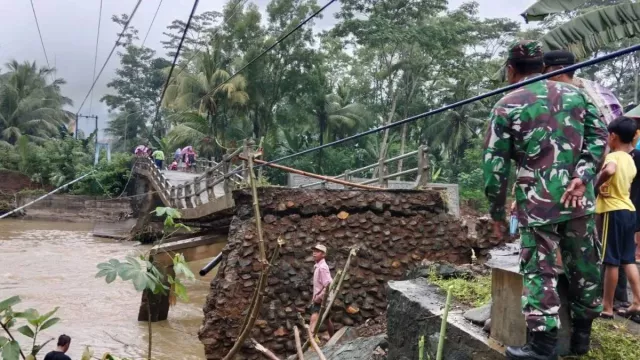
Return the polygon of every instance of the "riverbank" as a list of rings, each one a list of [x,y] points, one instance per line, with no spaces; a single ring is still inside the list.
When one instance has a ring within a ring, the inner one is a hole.
[[[90,346],[98,357],[107,352],[131,358],[141,358],[146,356],[147,338],[147,323],[136,321],[141,296],[130,283],[118,281],[107,285],[103,279],[96,279],[97,264],[113,258],[123,259],[128,255],[135,255],[150,247],[130,242],[121,242],[96,238],[91,233],[92,226],[87,223],[51,222],[5,219],[0,224],[0,246],[3,250],[3,265],[0,271],[0,290],[3,299],[18,294],[23,300],[17,311],[32,307],[44,312],[60,307],[56,315],[61,318],[61,323],[43,332],[42,339],[55,338],[64,332],[73,338],[69,354],[74,359],[79,359],[86,344]],[[188,303],[179,302],[172,308],[168,321],[153,323],[154,360],[180,359],[191,360],[204,359],[203,346],[196,335],[203,319],[202,307],[209,292],[209,284],[215,273],[215,269],[205,277],[197,277],[196,281],[186,284],[190,299]],[[195,273],[210,260],[205,260],[189,263],[189,268]],[[55,342],[47,345],[39,355],[45,354],[55,348]],[[30,343],[26,337],[16,333],[19,342]]]
[[[103,197],[76,195],[60,194],[56,194],[48,196],[44,199],[37,202],[24,209],[23,219],[28,220],[58,221],[73,222],[91,222],[98,221],[113,222],[124,219],[129,217],[132,212],[130,201],[127,199],[111,199]],[[25,205],[43,195],[41,194],[18,193],[16,196],[16,203],[17,207]]]

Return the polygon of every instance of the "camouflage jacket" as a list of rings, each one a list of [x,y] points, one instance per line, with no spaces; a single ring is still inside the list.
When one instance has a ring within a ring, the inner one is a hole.
[[[519,225],[523,227],[540,226],[564,221],[593,213],[595,201],[593,180],[597,172],[596,166],[603,155],[608,134],[606,127],[596,107],[582,91],[572,85],[543,80],[515,90],[502,98],[492,110],[489,128],[486,135],[483,162],[485,193],[491,204],[490,212],[493,219],[504,220],[508,180],[511,158],[516,162],[516,197]],[[575,177],[581,178],[587,187],[582,206],[577,209],[566,208],[559,202],[568,184]]]

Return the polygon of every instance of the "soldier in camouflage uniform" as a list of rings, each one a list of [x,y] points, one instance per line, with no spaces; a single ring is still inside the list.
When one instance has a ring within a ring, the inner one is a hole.
[[[557,330],[560,325],[558,313],[560,301],[556,288],[558,275],[555,266],[558,246],[562,254],[564,270],[570,282],[570,298],[573,321],[572,351],[578,355],[588,352],[592,320],[601,312],[601,297],[599,256],[595,245],[594,196],[593,179],[596,174],[596,166],[603,155],[608,134],[597,109],[580,90],[571,85],[544,80],[523,87],[506,94],[492,109],[490,126],[486,136],[483,164],[485,193],[491,204],[491,213],[496,231],[505,218],[505,205],[511,159],[515,161],[517,170],[516,191],[517,210],[521,236],[520,270],[523,276],[523,313],[532,336],[529,343],[521,347],[508,347],[506,353],[508,359],[557,359]],[[539,42],[526,40],[510,46],[507,63],[507,76],[511,84],[539,75],[543,68],[543,53]]]

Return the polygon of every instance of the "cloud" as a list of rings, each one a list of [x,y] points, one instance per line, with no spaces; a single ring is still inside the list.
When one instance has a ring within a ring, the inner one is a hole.
[[[74,0],[33,0],[50,63],[57,68],[57,76],[65,79],[67,83],[63,89],[65,95],[74,100],[74,113],[91,87],[94,62],[94,56],[99,8],[100,1]],[[0,14],[0,62],[4,64],[13,58],[19,61],[35,61],[40,65],[46,64],[29,1],[12,1],[6,3]],[[130,13],[135,5],[136,0],[112,0],[103,2],[102,19],[98,52],[97,71],[99,71],[115,42],[120,27],[111,21],[111,16],[117,14]],[[157,51],[159,55],[167,54],[159,42],[164,39],[163,32],[168,24],[176,18],[186,20],[193,4],[192,0],[164,0],[150,34],[146,45]],[[88,99],[81,113],[98,115],[100,130],[105,128],[109,118],[106,106],[98,101],[108,90],[106,85],[112,78],[119,63],[119,57],[114,53],[94,89],[92,105]],[[531,1],[521,0],[482,0],[480,5],[481,16],[495,16],[515,18]],[[140,39],[144,38],[160,0],[147,0],[142,2],[131,24],[140,31]],[[315,21],[316,30],[328,29],[336,22],[333,15],[340,6],[337,1],[328,8],[322,19]],[[221,11],[224,3],[200,1],[198,13],[212,10]],[[87,133],[94,130],[93,120],[80,120],[80,129]],[[263,12],[269,0],[258,0],[254,2]],[[459,6],[464,0],[451,0],[451,6]],[[500,13],[496,13],[494,9],[500,9]],[[318,1],[322,6],[325,1]]]

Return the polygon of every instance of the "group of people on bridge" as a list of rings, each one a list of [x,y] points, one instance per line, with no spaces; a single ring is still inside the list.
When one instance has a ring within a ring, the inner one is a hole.
[[[182,166],[186,172],[190,172],[195,171],[195,168],[197,155],[192,146],[188,146],[182,149],[180,148],[176,149],[173,158],[172,163],[167,166],[167,170],[177,171]],[[134,151],[134,155],[138,157],[149,157],[153,159],[158,169],[163,170],[164,168],[166,158],[164,152],[159,149],[154,150],[153,148],[142,145],[138,145]]]
[[[521,244],[520,268],[523,278],[522,304],[527,326],[531,334],[529,342],[523,346],[508,346],[506,353],[508,359],[556,360],[559,326],[572,326],[571,350],[574,355],[585,355],[589,350],[592,325],[595,318],[612,319],[615,313],[640,323],[640,277],[636,263],[638,258],[635,234],[640,228],[636,207],[640,206],[640,175],[636,176],[640,161],[640,152],[635,147],[639,140],[640,112],[633,105],[626,114],[611,91],[592,81],[575,77],[572,71],[523,86],[505,95],[493,108],[485,141],[483,158],[484,190],[489,201],[495,236],[504,236],[508,183],[511,161],[515,162],[514,207]],[[506,68],[507,82],[514,84],[575,64],[577,59],[571,52],[562,50],[545,53],[539,41],[523,40],[509,47]],[[558,312],[561,304],[557,289],[559,262],[568,280],[572,324],[560,324]],[[631,304],[627,300],[626,279],[618,276],[626,273],[633,295]]]

